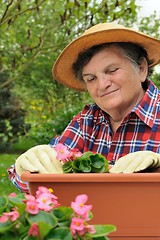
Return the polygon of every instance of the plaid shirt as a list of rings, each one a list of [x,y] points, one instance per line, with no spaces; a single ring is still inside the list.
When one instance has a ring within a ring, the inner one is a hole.
[[[121,157],[129,153],[138,151],[149,150],[155,152],[160,153],[160,92],[156,86],[149,80],[149,86],[142,100],[132,110],[125,118],[115,133],[113,133],[110,125],[109,120],[108,114],[101,110],[98,106],[94,104],[90,105],[86,105],[82,111],[74,117],[68,126],[60,137],[56,137],[51,140],[50,144],[53,148],[57,143],[62,143],[70,149],[76,148],[83,152],[89,151],[101,153],[112,163]],[[8,171],[10,179],[14,184],[18,185],[21,190],[25,191],[25,184],[21,182],[19,178],[17,178],[14,168],[12,165]]]

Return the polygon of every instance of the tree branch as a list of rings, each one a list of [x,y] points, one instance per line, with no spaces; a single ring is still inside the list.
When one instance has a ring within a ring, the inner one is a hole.
[[[14,0],[11,0],[9,4],[7,4],[6,8],[2,17],[0,21],[0,23],[4,21],[3,20],[7,14],[8,11],[10,6],[12,5],[13,1]]]
[[[22,11],[20,11],[9,17],[5,19],[6,13],[8,12],[5,11],[6,12],[4,16],[3,14],[3,18],[3,19],[2,19],[1,18],[0,25],[4,25],[5,23],[9,22],[14,18],[25,13],[25,12],[34,10],[38,7],[44,2],[47,0],[43,0],[35,6],[24,10]],[[5,9],[7,10],[8,11],[9,7]],[[2,21],[4,19],[3,23]]]
[[[23,71],[21,71],[14,77],[9,79],[5,82],[1,84],[0,85],[0,89],[1,89],[17,79],[28,67],[34,60],[39,54],[41,51],[43,45],[43,41],[41,38],[40,41],[39,48],[37,50],[30,59],[24,66],[22,70]]]

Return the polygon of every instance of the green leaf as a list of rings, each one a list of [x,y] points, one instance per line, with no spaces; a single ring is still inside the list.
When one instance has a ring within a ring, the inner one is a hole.
[[[56,217],[55,216],[50,214],[50,213],[42,211],[39,211],[37,215],[31,215],[29,214],[27,218],[30,224],[33,224],[31,223],[36,222],[38,224],[40,231],[41,236],[43,236],[43,237],[47,235],[51,229],[52,229],[56,227],[58,222]]]
[[[96,155],[93,155],[90,157],[92,162],[92,166],[95,168],[102,168],[105,163],[106,159],[103,157],[101,156],[103,155],[98,154],[94,154]]]
[[[70,220],[71,216],[73,213],[73,209],[70,207],[61,206],[52,210],[54,215],[55,215],[56,219],[57,217],[59,222],[64,221]]]
[[[4,233],[8,231],[14,227],[15,223],[14,221],[14,223],[8,220],[8,221],[0,223],[0,233]]]
[[[89,234],[90,237],[95,238],[108,235],[109,234],[112,232],[116,231],[116,227],[113,225],[94,225],[94,227],[96,231],[96,233],[94,234]]]
[[[67,161],[69,162],[64,163],[63,167],[63,171],[64,173],[68,173],[72,172],[73,166],[73,162],[71,161]]]
[[[87,173],[91,172],[91,165],[90,167],[91,161],[87,159],[81,159],[79,167],[79,171],[80,170],[85,173],[86,172]]]
[[[109,240],[109,238],[106,237],[106,236],[95,237],[94,239],[96,239],[96,240]],[[93,239],[93,238],[92,239]]]
[[[23,194],[19,194],[14,197],[9,197],[8,200],[9,198],[9,202],[12,206],[17,207],[18,207],[19,214],[22,216],[25,211],[26,205],[23,201],[24,199],[25,201],[24,192]]]
[[[10,203],[14,206],[18,206],[17,207],[21,206],[25,206],[25,203],[22,201],[25,200],[24,193],[20,194],[19,194],[14,197],[10,197],[8,198]]]
[[[17,235],[12,232],[5,232],[5,233],[1,235],[0,233],[0,239],[3,240],[11,240],[9,239],[20,240],[21,239],[20,236],[15,236]],[[23,238],[23,240],[24,240],[24,239]],[[27,240],[28,240],[28,239],[27,238]]]
[[[73,167],[72,171],[75,172],[80,172],[79,166],[80,167],[81,160],[82,159],[78,158],[74,160],[73,163]]]
[[[106,172],[108,168],[108,162],[104,156],[100,154],[97,153],[93,154],[93,153],[88,151],[88,152],[83,153],[81,157],[79,157],[73,161],[66,162],[63,166],[63,171],[66,173],[72,172],[73,173],[84,172],[82,173],[96,172],[94,173]]]
[[[39,240],[40,238],[39,237],[31,236],[26,236],[21,239],[23,240]],[[18,238],[17,240],[19,240]]]
[[[89,151],[86,152],[85,151],[79,159],[90,159],[90,156],[94,154],[93,153]]]
[[[72,235],[69,228],[65,227],[61,227],[51,230],[49,234],[48,234],[46,239],[49,240],[54,240],[52,239],[57,240],[70,240],[74,239],[72,237]]]
[[[97,173],[105,173],[107,170],[107,168],[105,164],[100,168],[96,168],[92,167],[92,172]]]
[[[102,172],[106,172],[108,168],[108,162],[104,156],[100,154],[95,154],[90,157],[92,162],[92,172],[96,172],[98,173]]]
[[[0,214],[2,214],[2,212],[6,209],[8,202],[8,200],[6,196],[0,196]]]
[[[21,221],[21,224],[19,219],[18,224],[18,228],[16,228],[17,233],[16,234],[16,235],[21,236],[23,236],[28,235],[28,231],[30,227],[31,226],[27,223],[28,224],[23,224]]]

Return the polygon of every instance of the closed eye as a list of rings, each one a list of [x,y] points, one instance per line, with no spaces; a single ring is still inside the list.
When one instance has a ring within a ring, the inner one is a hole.
[[[96,78],[95,76],[84,76],[83,78],[84,82],[89,83],[93,82]]]
[[[107,74],[112,74],[116,72],[119,68],[113,68],[115,69],[110,69],[105,72]]]

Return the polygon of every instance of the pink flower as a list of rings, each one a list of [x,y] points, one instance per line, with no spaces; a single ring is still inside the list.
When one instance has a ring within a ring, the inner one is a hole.
[[[71,148],[70,153],[69,159],[73,161],[74,160],[77,158],[81,157],[82,155],[82,153],[78,150],[80,149],[72,149]]]
[[[84,228],[84,219],[75,217],[73,219],[72,217],[70,228],[71,232],[74,238],[76,235],[77,231],[82,233],[82,232],[84,233],[80,235],[83,235],[85,233]]]
[[[56,150],[57,154],[57,160],[62,160],[60,161],[66,162],[68,157],[70,156],[70,153],[66,146],[64,146],[64,145],[60,143],[56,145],[54,149]]]
[[[2,223],[8,221],[9,217],[5,215],[2,215],[0,218],[0,223]]]
[[[32,236],[35,237],[39,235],[39,228],[36,222],[32,224],[28,232],[28,236]]]
[[[16,195],[16,193],[12,192],[14,193],[12,193],[7,197],[15,197]]]
[[[13,211],[9,212],[4,212],[3,215],[6,216],[13,222],[17,220],[18,217],[19,219],[19,212],[17,211]]]
[[[51,201],[52,203],[52,208],[57,208],[59,205],[60,207],[60,205],[56,199],[52,197]]]
[[[53,193],[52,195],[53,189],[48,189],[45,187],[40,187],[42,186],[38,187],[38,192],[37,190],[36,194],[38,205],[38,207],[44,210],[49,211],[53,208],[55,208],[59,206],[60,205],[57,200],[58,198]],[[45,207],[44,205],[45,203]],[[49,204],[49,208],[48,206]]]
[[[52,194],[48,193],[42,193],[37,199],[37,204],[38,208],[42,210],[49,211],[53,208],[52,201]]]
[[[96,232],[96,231],[93,225],[86,225],[85,227],[88,233],[89,232],[91,234],[97,233]]]
[[[26,211],[30,213],[31,214],[36,215],[39,211],[39,210],[36,200],[31,200],[33,201],[27,201],[26,206]]]
[[[73,218],[72,219],[71,224],[71,228],[74,228],[76,230],[83,230],[84,228],[84,219],[75,217]]]
[[[83,195],[78,195],[75,200],[75,202],[71,202],[71,206],[75,212],[76,213],[86,219],[88,218],[88,212],[92,209],[92,205],[85,205],[86,201],[87,203],[88,197],[86,194],[81,194]]]
[[[42,193],[50,193],[54,190],[50,189],[46,188],[47,187],[39,186],[37,192],[36,190],[36,195],[37,199]]]
[[[35,201],[35,197],[34,196],[29,194],[25,194],[25,198],[24,202],[31,201]]]

